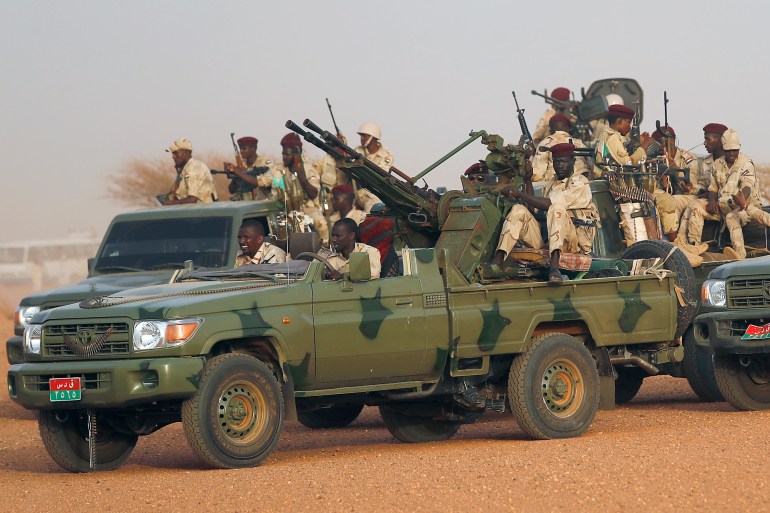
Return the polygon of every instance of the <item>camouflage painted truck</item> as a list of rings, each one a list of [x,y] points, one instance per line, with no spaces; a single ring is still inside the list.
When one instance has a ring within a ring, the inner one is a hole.
[[[77,283],[54,289],[41,291],[23,298],[16,310],[14,320],[14,335],[6,341],[7,356],[10,364],[19,363],[23,360],[23,331],[33,316],[41,311],[99,296],[107,295],[132,288],[169,282],[175,270],[181,269],[187,260],[191,260],[194,267],[221,268],[233,267],[238,249],[237,233],[242,220],[257,219],[265,225],[266,233],[280,233],[285,225],[279,204],[272,202],[218,202],[206,205],[182,205],[141,210],[117,215],[110,224],[94,259],[88,263],[88,278]]]
[[[24,334],[24,362],[9,367],[8,384],[11,399],[26,408],[39,410],[39,428],[46,450],[59,465],[73,472],[117,468],[127,459],[138,437],[180,420],[193,451],[209,466],[230,468],[258,465],[276,447],[284,420],[298,419],[312,427],[344,426],[356,418],[364,405],[378,406],[388,430],[403,443],[445,440],[488,410],[509,412],[528,435],[537,439],[575,437],[588,429],[600,404],[613,405],[615,366],[640,360],[626,348],[642,348],[657,361],[670,361],[680,351],[675,341],[690,322],[691,306],[681,294],[693,277],[688,265],[673,273],[660,266],[660,259],[578,258],[582,271],[565,271],[573,279],[553,287],[542,281],[537,262],[497,273],[486,264],[494,248],[508,200],[493,192],[444,199],[371,166],[367,159],[350,153],[344,166],[349,175],[365,181],[389,206],[390,215],[374,215],[361,230],[383,249],[383,257],[397,256],[380,279],[370,280],[367,255],[352,253],[350,271],[341,281],[325,280],[326,260],[321,253],[300,254],[289,264],[246,266],[229,270],[183,270],[168,284],[135,289],[42,312],[33,317]],[[486,138],[493,160],[514,168],[518,154],[498,149],[499,138]],[[670,245],[664,248],[674,260],[684,257]],[[506,174],[508,181],[518,180],[515,172]],[[306,138],[325,146],[308,132]]]

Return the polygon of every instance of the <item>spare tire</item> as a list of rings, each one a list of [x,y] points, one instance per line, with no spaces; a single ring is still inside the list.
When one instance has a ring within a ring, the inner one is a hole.
[[[675,339],[681,337],[690,325],[696,313],[699,296],[694,273],[688,259],[680,249],[668,242],[660,240],[644,240],[634,244],[623,252],[621,259],[639,259],[660,258],[663,262],[662,267],[676,273],[675,283],[682,291],[682,295],[685,305],[678,304],[678,322],[675,334]]]

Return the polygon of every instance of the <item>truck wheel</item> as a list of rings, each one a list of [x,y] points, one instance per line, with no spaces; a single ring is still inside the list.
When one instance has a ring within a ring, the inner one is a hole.
[[[446,440],[452,437],[459,429],[462,423],[461,421],[439,420],[426,417],[421,417],[403,414],[386,406],[380,406],[380,414],[389,432],[398,440],[405,443],[417,443]]]
[[[725,400],[716,382],[714,364],[714,354],[711,348],[699,346],[695,343],[692,327],[685,332],[683,339],[684,351],[684,358],[683,363],[685,376],[691,388],[702,401],[707,402],[720,402]]]
[[[116,432],[105,423],[97,419],[95,449],[95,468],[90,468],[88,432],[88,418],[85,410],[62,410],[58,411],[38,411],[38,427],[44,445],[51,458],[61,467],[71,472],[91,472],[97,470],[113,470],[121,466],[127,459],[136,445],[138,436]]]
[[[514,358],[510,371],[508,383],[509,400],[514,417],[523,430],[531,437],[537,439],[567,438],[580,435],[589,427],[597,412],[600,398],[599,377],[595,361],[586,347],[574,337],[559,333],[550,333],[534,337],[525,352]]]
[[[249,355],[230,353],[210,358],[202,372],[196,394],[182,403],[182,418],[185,435],[191,448],[208,465],[218,468],[238,468],[256,466],[269,456],[277,444],[281,431],[284,413],[284,406],[280,385],[271,371],[264,363]]]
[[[690,325],[695,315],[698,304],[699,293],[691,265],[681,249],[668,242],[660,240],[645,240],[637,242],[625,250],[621,256],[622,259],[638,259],[659,258],[664,261],[662,267],[676,273],[676,285],[682,289],[682,297],[686,306],[678,305],[678,323],[674,339],[681,337]]]
[[[314,429],[339,428],[347,426],[357,418],[363,409],[363,405],[341,405],[304,412],[298,412],[298,419],[300,423],[309,428]]]
[[[624,404],[630,402],[637,394],[643,383],[643,379],[648,375],[645,371],[637,367],[616,367],[615,371],[619,374],[615,384],[615,400],[616,404]]]
[[[714,355],[716,381],[723,396],[731,405],[740,410],[761,410],[770,409],[770,355]]]

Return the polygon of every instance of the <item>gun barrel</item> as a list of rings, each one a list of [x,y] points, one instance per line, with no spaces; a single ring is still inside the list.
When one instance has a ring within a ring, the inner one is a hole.
[[[285,126],[299,135],[301,135],[304,139],[333,157],[338,160],[344,159],[344,155],[323,141],[319,139],[313,134],[304,130],[298,125],[291,120],[287,120]]]
[[[447,154],[429,166],[427,168],[411,179],[411,183],[415,183],[441,164],[473,142],[480,137],[487,135],[486,131],[482,130],[477,132],[472,131],[469,135],[469,138],[452,150]]]

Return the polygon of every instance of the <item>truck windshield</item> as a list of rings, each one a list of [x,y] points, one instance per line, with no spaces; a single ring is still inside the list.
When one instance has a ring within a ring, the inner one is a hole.
[[[107,235],[101,252],[98,256],[94,266],[95,272],[104,273],[142,271],[183,268],[185,260],[192,260],[195,267],[226,267],[231,229],[231,219],[227,217],[209,217],[207,218],[178,218],[129,221],[114,223]]]

